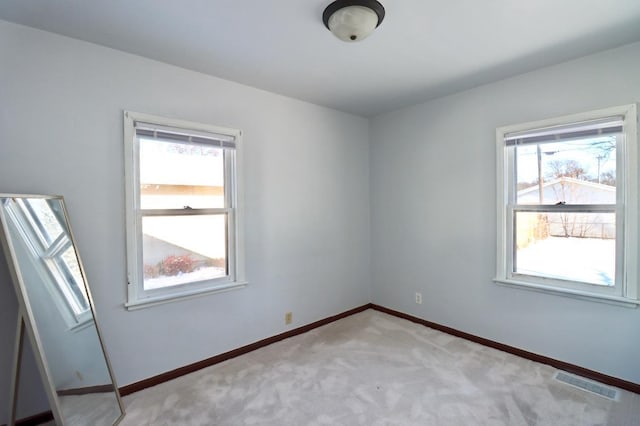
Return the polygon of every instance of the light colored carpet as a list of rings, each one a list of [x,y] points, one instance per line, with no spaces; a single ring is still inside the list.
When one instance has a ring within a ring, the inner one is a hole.
[[[554,368],[523,359],[372,310],[368,310],[309,332],[123,398],[127,412],[122,426],[161,425],[469,425],[640,425],[640,395],[623,391],[617,403],[552,380]]]

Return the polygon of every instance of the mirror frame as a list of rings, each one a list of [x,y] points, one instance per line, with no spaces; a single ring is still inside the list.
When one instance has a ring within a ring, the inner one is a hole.
[[[44,352],[42,342],[33,311],[31,303],[27,295],[26,285],[22,275],[14,246],[10,236],[5,212],[0,208],[0,238],[19,305],[18,314],[18,326],[16,332],[16,345],[14,355],[14,368],[12,380],[10,415],[10,425],[15,421],[15,411],[17,404],[18,383],[20,375],[21,359],[24,329],[26,329],[44,385],[56,425],[65,425],[65,423],[50,367]],[[101,333],[97,322],[95,306],[81,259],[79,255],[77,245],[70,223],[68,212],[64,201],[64,197],[56,195],[10,194],[0,193],[0,199],[9,198],[35,198],[49,200],[59,200],[61,206],[68,235],[76,255],[81,276],[83,280],[90,310],[94,323],[97,335],[121,414],[114,421],[113,425],[117,425],[125,417],[125,410]]]

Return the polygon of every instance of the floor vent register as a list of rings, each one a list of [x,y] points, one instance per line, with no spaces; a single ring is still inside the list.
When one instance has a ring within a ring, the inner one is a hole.
[[[554,376],[554,379],[572,386],[608,399],[616,401],[618,400],[618,391],[614,389],[593,381],[561,371],[557,371]]]

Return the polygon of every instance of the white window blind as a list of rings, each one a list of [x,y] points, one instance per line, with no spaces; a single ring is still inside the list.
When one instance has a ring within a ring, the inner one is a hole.
[[[134,125],[137,136],[142,137],[175,142],[183,142],[193,144],[202,144],[229,149],[236,149],[236,144],[235,137],[228,135],[221,134],[193,129],[183,129],[176,127],[165,126],[154,124],[136,121]]]
[[[547,128],[528,130],[506,133],[504,136],[506,146],[558,142],[581,139],[598,136],[619,133],[623,132],[624,117],[619,116],[610,117],[566,125],[552,126]]]

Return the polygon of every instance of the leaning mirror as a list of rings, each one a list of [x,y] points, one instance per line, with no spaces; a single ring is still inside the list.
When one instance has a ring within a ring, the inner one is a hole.
[[[47,392],[56,425],[111,425],[119,423],[124,415],[124,410],[95,318],[94,305],[73,237],[63,199],[57,196],[23,196],[0,194],[0,217],[3,247],[14,283],[22,315],[18,322],[17,347],[22,345],[22,324],[24,324],[34,350]],[[14,380],[17,384],[21,348],[17,348]]]

